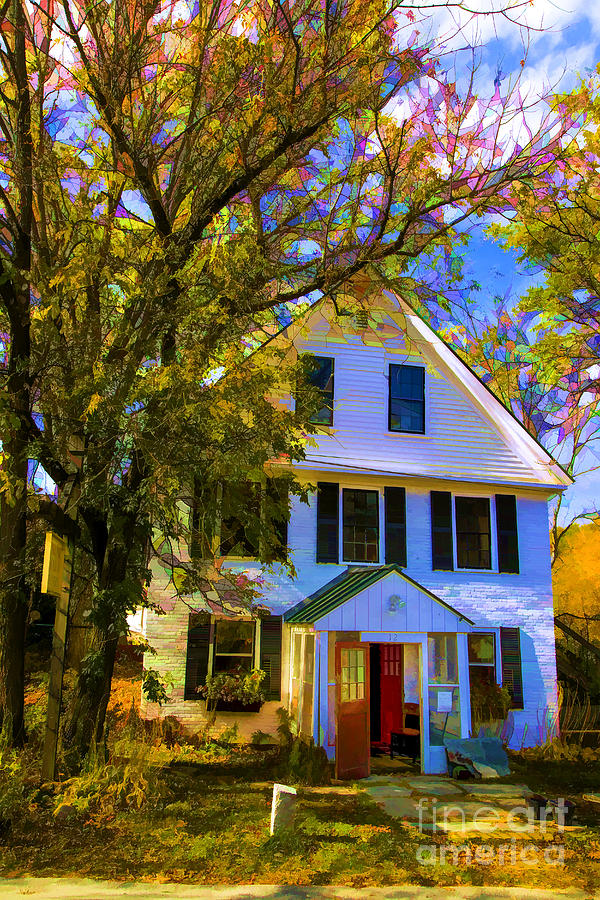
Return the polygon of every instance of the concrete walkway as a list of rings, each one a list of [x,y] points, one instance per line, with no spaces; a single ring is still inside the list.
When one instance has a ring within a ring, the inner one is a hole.
[[[392,887],[355,889],[348,887],[322,886],[301,887],[259,884],[235,886],[193,886],[181,884],[161,884],[102,882],[89,879],[18,878],[14,879],[0,879],[0,897],[4,900],[23,900],[28,897],[34,900],[114,900],[119,897],[128,900],[218,900],[248,900],[252,898],[276,900],[502,900],[506,898],[517,900],[600,900],[600,895],[573,890],[559,891],[532,890],[519,888],[479,887],[438,888],[397,885]]]
[[[496,836],[531,836],[531,829],[527,830],[527,799],[532,793],[526,785],[488,782],[460,782],[440,776],[416,776],[374,775],[361,781],[360,786],[387,814],[424,831],[441,831],[466,837],[492,833]]]

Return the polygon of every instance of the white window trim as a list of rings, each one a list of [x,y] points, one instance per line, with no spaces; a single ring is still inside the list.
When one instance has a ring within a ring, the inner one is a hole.
[[[260,668],[260,619],[255,620],[247,616],[236,617],[240,622],[255,621],[254,648],[252,656],[252,668]],[[227,617],[211,615],[211,623],[213,627],[213,635],[209,645],[208,661],[207,666],[207,676],[214,676],[214,670],[215,645],[216,637],[216,629],[218,621]]]
[[[500,628],[491,626],[487,627],[482,626],[478,626],[472,628],[470,633],[479,634],[494,634],[494,662],[496,683],[502,687],[502,663],[500,641]],[[468,634],[467,636],[467,664],[470,670],[471,665],[468,658]]]
[[[453,565],[454,571],[463,573],[494,574],[499,574],[498,569],[497,546],[497,525],[496,518],[495,497],[486,494],[466,492],[457,493],[451,492],[452,512]],[[481,568],[459,567],[458,561],[457,535],[455,502],[457,497],[461,498],[476,499],[483,499],[487,500],[489,504],[490,522],[490,568]]]
[[[385,411],[385,432],[387,436],[392,435],[402,438],[417,439],[421,440],[425,439],[429,440],[432,438],[431,429],[431,420],[430,416],[431,408],[431,401],[430,380],[427,369],[426,363],[420,358],[414,359],[407,358],[402,361],[386,358],[385,362],[386,370],[384,375],[386,386]],[[390,424],[390,365],[419,367],[424,369],[424,402],[425,406],[424,425],[424,433],[391,430],[389,426]]]
[[[333,390],[332,399],[332,420],[330,424],[322,423],[309,423],[318,429],[324,429],[324,433],[330,433],[333,431],[335,423],[336,405],[336,367],[337,361],[335,356],[326,355],[323,353],[314,353],[305,351],[302,355],[310,355],[317,359],[328,359],[332,361]],[[295,409],[295,398],[294,400],[294,411]]]
[[[359,566],[372,567],[384,565],[385,547],[385,537],[384,533],[385,527],[384,488],[378,487],[351,487],[340,484],[338,503],[339,518],[338,539],[338,551],[339,565],[344,566]],[[378,522],[379,526],[378,545],[378,561],[374,562],[366,561],[350,561],[344,559],[343,544],[344,544],[343,535],[344,522],[343,513],[343,496],[344,490],[357,491],[365,491],[376,492],[378,495]]]

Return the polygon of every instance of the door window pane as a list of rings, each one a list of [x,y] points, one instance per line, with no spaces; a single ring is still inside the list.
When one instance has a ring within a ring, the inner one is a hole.
[[[366,696],[366,674],[365,649],[342,649],[340,655],[342,664],[341,668],[340,697],[342,702],[347,702],[364,699]]]

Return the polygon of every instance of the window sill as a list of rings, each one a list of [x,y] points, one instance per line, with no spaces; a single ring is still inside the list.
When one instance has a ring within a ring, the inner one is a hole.
[[[432,572],[436,573],[461,574],[470,574],[493,575],[509,575],[520,574],[518,573],[501,573],[497,570],[489,569],[480,569],[476,568],[472,569],[455,567],[454,569],[432,569]]]
[[[372,567],[384,565],[383,562],[376,561],[372,562],[368,561],[355,561],[344,559],[341,564],[349,566],[366,567]]]
[[[387,432],[388,435],[396,435],[402,437],[406,437],[422,439],[432,439],[432,435],[427,433],[411,432],[399,431],[388,429]]]
[[[489,575],[493,575],[502,574],[495,570],[491,569],[475,568],[460,568],[458,567],[454,570],[458,573],[477,574]]]
[[[251,703],[245,704],[240,701],[230,701],[218,700],[213,708],[214,711],[219,712],[230,712],[255,713],[259,712],[262,706],[262,701],[256,701]]]
[[[260,562],[259,557],[253,557],[231,556],[227,555],[223,557],[224,561],[229,562]]]

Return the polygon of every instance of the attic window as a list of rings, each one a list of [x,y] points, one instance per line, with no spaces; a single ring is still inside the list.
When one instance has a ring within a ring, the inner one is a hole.
[[[322,404],[309,420],[312,424],[333,425],[334,379],[334,362],[333,358],[314,356],[306,354],[305,358],[306,374],[308,382],[320,390],[322,397]]]
[[[425,389],[424,370],[423,366],[401,365],[390,365],[389,380],[389,431],[416,433],[425,434]]]

